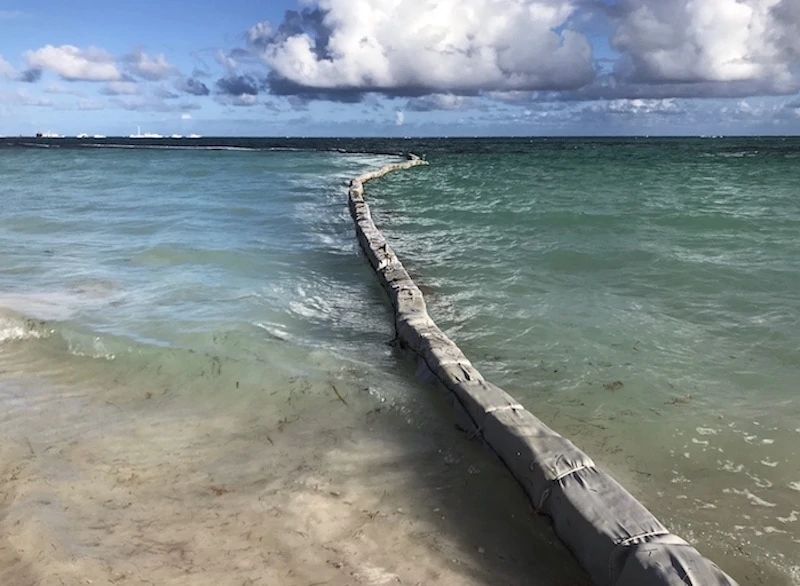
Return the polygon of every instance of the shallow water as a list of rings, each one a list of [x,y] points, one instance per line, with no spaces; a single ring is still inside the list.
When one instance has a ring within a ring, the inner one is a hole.
[[[606,467],[674,530],[690,539],[744,583],[800,583],[800,477],[798,380],[800,373],[800,205],[794,189],[799,142],[765,140],[742,146],[723,141],[573,141],[543,142],[502,153],[432,153],[429,167],[394,175],[370,187],[373,215],[411,272],[434,293],[427,296],[430,313],[488,379],[504,387],[532,411],[573,440]]]
[[[118,574],[165,583],[212,583],[222,575],[287,583],[329,579],[331,583],[378,583],[391,574],[407,581],[490,583],[499,571],[509,583],[526,583],[533,571],[545,584],[578,583],[584,579],[541,520],[529,519],[527,504],[499,466],[454,430],[435,393],[413,381],[414,365],[387,343],[394,335],[389,305],[357,247],[345,205],[345,180],[391,158],[330,152],[56,148],[0,151],[0,194],[7,207],[0,216],[0,349],[2,468],[11,481],[0,506],[0,523],[21,528],[0,552],[21,558],[11,578],[54,575],[112,583]],[[797,144],[773,141],[740,144],[714,141],[483,141],[374,142],[363,147],[387,153],[406,149],[426,154],[432,165],[391,175],[367,187],[373,214],[426,294],[431,313],[481,371],[606,467],[677,533],[689,539],[743,584],[800,584],[796,380],[800,380],[799,205],[790,189]],[[275,557],[262,558],[254,543],[266,538]],[[23,556],[49,542],[57,544],[53,554]]]
[[[4,209],[0,226],[0,583],[18,586],[37,584],[274,584],[493,583],[498,575],[511,584],[586,583],[586,578],[543,520],[533,516],[520,490],[495,461],[448,423],[434,393],[413,381],[413,367],[387,343],[393,336],[390,311],[369,269],[359,256],[345,205],[345,179],[388,159],[383,157],[317,153],[108,149],[64,150],[5,150],[0,160]]]

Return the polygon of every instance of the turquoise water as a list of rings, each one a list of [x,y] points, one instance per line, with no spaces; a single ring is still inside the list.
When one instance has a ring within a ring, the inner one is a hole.
[[[407,141],[366,146],[381,152],[411,150],[426,155],[432,165],[388,176],[366,188],[375,219],[424,291],[433,317],[489,380],[502,386],[609,469],[677,533],[689,539],[743,583],[798,583],[800,531],[800,406],[796,393],[800,372],[800,205],[795,189],[800,143],[756,139],[749,141]],[[3,371],[20,376],[48,373],[60,382],[89,374],[136,392],[154,388],[216,402],[221,410],[232,397],[280,396],[301,376],[320,387],[334,381],[349,400],[390,404],[414,425],[443,421],[420,406],[412,367],[387,343],[393,336],[390,308],[357,247],[345,205],[345,180],[394,159],[386,155],[234,150],[57,149],[0,150],[0,356]]]
[[[606,466],[677,532],[692,539],[722,563],[739,551],[774,562],[798,582],[800,531],[800,401],[800,203],[796,189],[800,143],[763,142],[744,145],[698,140],[610,144],[600,141],[536,144],[526,152],[431,154],[431,167],[391,176],[369,188],[374,216],[413,275],[429,289],[429,312],[489,380],[499,384]],[[756,579],[743,570],[739,580]]]

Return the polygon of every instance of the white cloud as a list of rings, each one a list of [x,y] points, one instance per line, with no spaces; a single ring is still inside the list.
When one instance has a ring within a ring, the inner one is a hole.
[[[230,101],[230,103],[236,106],[248,107],[256,105],[258,102],[258,96],[244,93],[234,97]]]
[[[144,79],[152,81],[157,81],[162,80],[176,72],[177,70],[166,58],[164,54],[160,53],[152,57],[141,51],[137,50],[126,58],[130,72]]]
[[[612,114],[631,114],[635,115],[640,114],[648,115],[659,114],[665,115],[682,113],[683,110],[679,103],[674,99],[618,99],[594,103],[586,108],[593,112],[606,112]]]
[[[262,45],[268,41],[273,31],[270,23],[266,21],[262,21],[251,27],[247,32],[247,40],[249,44],[257,46]]]
[[[181,116],[181,120],[190,120],[192,119],[192,115],[188,113],[182,113]]]
[[[562,30],[577,7],[574,0],[419,0],[413,3],[378,0],[310,0],[307,4],[320,10],[304,12],[306,18],[317,17],[317,39],[299,29],[274,35],[272,41],[264,43],[263,58],[278,79],[274,81],[316,90],[429,91],[435,93],[466,93],[488,90],[554,89],[579,87],[592,79],[591,46],[584,35],[569,29]]]
[[[800,25],[800,10],[788,4],[798,0],[621,0],[618,7],[621,15],[616,31],[612,38],[612,45],[628,57],[632,79],[655,82],[742,82],[769,81],[777,91],[788,91],[793,87],[794,79],[790,52],[786,48],[785,32]],[[776,10],[782,10],[786,14],[780,17]]]
[[[219,64],[230,71],[232,71],[238,68],[238,62],[232,57],[221,49],[217,49],[214,54],[215,58]]]
[[[35,51],[27,51],[24,56],[29,67],[48,70],[60,75],[65,81],[116,81],[122,77],[111,55],[101,49],[93,47],[83,49],[70,45],[64,45],[57,47],[47,45]]]
[[[473,106],[473,101],[468,98],[451,94],[432,94],[410,99],[407,104],[408,110],[421,111],[444,110],[455,110],[464,109]]]
[[[2,55],[0,55],[0,76],[7,77],[11,77],[15,75],[15,70],[13,66],[4,59]]]
[[[404,124],[405,120],[405,115],[403,111],[398,109],[395,113],[395,125],[397,126],[401,126]]]

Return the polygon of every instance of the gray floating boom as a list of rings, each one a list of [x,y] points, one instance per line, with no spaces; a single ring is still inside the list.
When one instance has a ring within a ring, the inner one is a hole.
[[[394,171],[428,163],[410,154],[409,160],[363,174],[349,182],[349,207],[359,242],[395,309],[395,324],[399,340],[419,357],[420,362],[448,392],[447,396],[458,415],[498,456],[521,484],[537,511],[551,517],[555,531],[599,586],[735,586],[736,582],[684,540],[672,534],[640,503],[608,474],[597,468],[592,460],[568,440],[549,428],[502,389],[486,381],[455,344],[441,331],[428,314],[423,296],[374,223],[364,197],[364,183]]]

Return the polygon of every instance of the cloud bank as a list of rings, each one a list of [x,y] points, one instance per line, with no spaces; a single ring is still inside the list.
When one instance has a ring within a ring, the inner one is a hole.
[[[591,81],[594,75],[591,45],[583,34],[564,27],[577,8],[575,3],[559,0],[425,0],[414,4],[376,0],[318,0],[303,12],[290,11],[276,29],[262,22],[249,31],[248,38],[270,70],[270,86],[273,93],[330,92],[376,92],[402,94],[448,93],[469,94],[491,90],[575,89]]]
[[[245,41],[267,67],[270,93],[352,102],[369,92],[416,98],[427,96],[465,96],[527,92],[578,100],[633,98],[638,99],[665,99],[675,97],[722,97],[792,93],[798,90],[798,70],[800,66],[800,1],[791,0],[619,0],[613,4],[589,0],[421,0],[415,4],[377,0],[308,0],[303,11],[288,11],[281,23],[259,22],[246,32]],[[615,53],[613,70],[601,73],[587,35],[589,21],[601,24]],[[420,109],[430,109],[439,100],[442,109],[452,108],[452,101],[434,97],[411,103]]]

